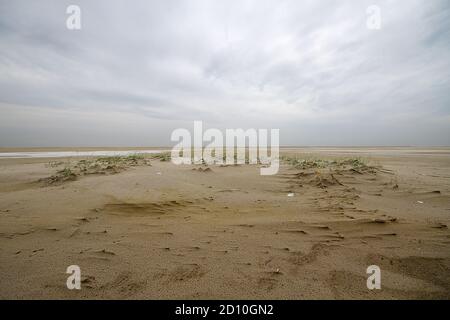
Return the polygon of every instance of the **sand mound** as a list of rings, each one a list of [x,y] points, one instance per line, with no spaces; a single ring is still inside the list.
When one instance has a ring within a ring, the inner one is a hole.
[[[117,174],[131,167],[146,165],[151,165],[149,160],[142,155],[131,155],[129,156],[123,156],[103,157],[92,159],[82,159],[75,163],[67,163],[65,168],[57,171],[57,172],[49,177],[41,179],[38,181],[49,185],[60,184],[65,182],[77,180],[78,177],[88,175]],[[57,166],[65,164],[61,162]]]

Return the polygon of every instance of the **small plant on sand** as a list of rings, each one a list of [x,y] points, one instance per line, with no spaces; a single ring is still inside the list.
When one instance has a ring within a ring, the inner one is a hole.
[[[144,155],[142,154],[133,154],[123,157],[127,160],[134,161],[142,160],[144,159]]]
[[[65,178],[75,175],[70,168],[67,167],[63,169],[58,171],[57,173],[63,177]]]
[[[170,152],[162,152],[164,153],[160,153],[151,155],[151,158],[154,159],[158,159],[163,162],[167,162],[171,160],[171,156]]]
[[[55,168],[60,166],[64,164],[64,162],[60,161],[52,161],[48,162],[46,165],[45,163],[45,167]]]
[[[57,173],[45,179],[41,179],[41,181],[45,181],[46,183],[51,184],[60,183],[66,181],[72,181],[77,179],[77,174],[76,174],[69,168],[67,167],[63,169],[56,172]]]

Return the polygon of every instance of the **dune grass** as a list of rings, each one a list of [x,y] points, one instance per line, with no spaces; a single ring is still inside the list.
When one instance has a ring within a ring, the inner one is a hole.
[[[114,174],[125,170],[130,167],[144,165],[150,165],[150,159],[142,154],[131,154],[133,155],[121,156],[113,156],[93,158],[83,159],[77,161],[74,163],[72,162],[60,163],[65,165],[65,167],[49,177],[41,180],[48,184],[52,184],[75,180],[80,176],[98,174]]]

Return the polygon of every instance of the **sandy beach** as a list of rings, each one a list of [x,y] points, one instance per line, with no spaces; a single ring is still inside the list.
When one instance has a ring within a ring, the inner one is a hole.
[[[278,175],[260,176],[259,165],[175,165],[163,157],[148,154],[141,157],[110,161],[93,158],[44,158],[0,159],[0,299],[13,299],[269,299],[450,299],[450,148],[380,148],[281,148],[283,159]],[[68,290],[66,268],[70,265],[80,265],[82,275],[81,290]],[[375,264],[381,268],[381,290],[368,290],[366,268]],[[56,151],[43,149],[4,149],[0,152]]]

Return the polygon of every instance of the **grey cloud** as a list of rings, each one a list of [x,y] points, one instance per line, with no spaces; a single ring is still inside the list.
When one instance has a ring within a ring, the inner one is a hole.
[[[280,128],[281,144],[306,145],[392,145],[405,144],[450,145],[450,86],[448,72],[450,65],[450,7],[446,0],[418,1],[295,1],[96,1],[0,1],[0,107],[1,145],[93,145],[109,145],[110,123],[123,128],[119,139],[122,144],[169,144],[171,129],[199,120],[219,128],[262,127]],[[69,4],[79,4],[82,14],[82,31],[70,31],[65,28],[66,9]],[[373,3],[381,7],[382,29],[377,31],[366,29],[366,8]],[[85,129],[89,122],[90,139],[76,133],[77,127]],[[61,127],[72,128],[61,132],[57,140],[51,135]]]

